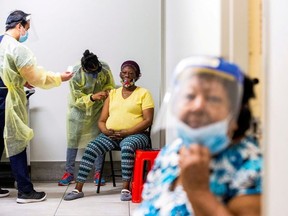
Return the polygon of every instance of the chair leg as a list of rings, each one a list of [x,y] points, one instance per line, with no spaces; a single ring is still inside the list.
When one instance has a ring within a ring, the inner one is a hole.
[[[104,168],[105,160],[106,152],[103,157],[103,159],[101,169],[98,183],[97,188],[97,193],[101,192],[100,191],[101,181]]]
[[[115,175],[113,161],[112,151],[109,151],[110,161],[112,175],[113,183],[113,187],[116,187]]]

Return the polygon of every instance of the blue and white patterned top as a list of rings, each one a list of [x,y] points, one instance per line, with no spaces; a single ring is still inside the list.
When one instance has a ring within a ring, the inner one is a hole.
[[[251,137],[246,137],[237,144],[231,146],[216,156],[212,158],[211,162],[210,189],[217,198],[224,203],[226,203],[235,196],[246,194],[260,194],[262,191],[261,181],[262,173],[262,156],[257,141]],[[178,152],[182,145],[181,140],[176,140],[170,145],[165,146],[161,151],[155,161],[153,168],[149,173],[142,194],[143,200],[139,207],[134,212],[133,216],[150,216],[159,215],[164,216],[169,215],[178,216],[194,215],[191,205],[182,186],[177,186],[173,192],[169,188],[171,184],[178,176],[180,171],[178,164]]]

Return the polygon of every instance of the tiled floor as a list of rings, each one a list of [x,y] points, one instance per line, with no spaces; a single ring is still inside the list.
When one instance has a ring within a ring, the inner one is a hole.
[[[15,216],[19,215],[24,216],[74,216],[78,215],[85,216],[131,216],[134,209],[139,205],[136,203],[120,201],[120,193],[122,184],[117,182],[117,187],[113,187],[112,183],[108,182],[105,186],[102,186],[99,194],[96,193],[96,186],[92,183],[86,183],[83,188],[84,198],[71,201],[64,201],[63,196],[74,189],[75,184],[60,187],[55,183],[34,183],[34,186],[37,191],[44,191],[48,194],[46,200],[42,202],[26,204],[16,204],[16,196],[17,192],[16,189],[9,189],[10,195],[4,198],[0,198],[0,216]]]

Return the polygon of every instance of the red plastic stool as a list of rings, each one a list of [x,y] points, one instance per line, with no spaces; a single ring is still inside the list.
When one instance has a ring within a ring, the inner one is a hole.
[[[133,178],[131,186],[133,187],[131,188],[132,194],[132,202],[135,203],[140,203],[142,199],[141,196],[143,188],[144,181],[143,176],[143,174],[145,170],[145,162],[148,162],[147,167],[148,168],[147,172],[149,172],[150,171],[157,156],[160,150],[156,150],[150,149],[152,150],[136,150],[134,167]]]

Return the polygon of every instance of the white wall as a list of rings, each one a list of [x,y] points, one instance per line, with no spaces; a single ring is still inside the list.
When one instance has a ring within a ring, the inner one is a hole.
[[[266,80],[265,87],[266,85],[266,102],[265,106],[267,111],[265,121],[263,125],[264,126],[265,166],[265,195],[264,216],[288,216],[288,207],[287,203],[288,191],[287,187],[288,177],[288,135],[287,131],[288,113],[288,102],[287,98],[288,86],[288,74],[287,70],[288,66],[288,24],[287,26],[288,15],[287,11],[288,5],[288,1],[276,0],[271,1],[267,0],[264,0],[264,41],[264,64]]]
[[[137,84],[150,90],[154,98],[157,112],[159,105],[159,100],[161,80],[161,0],[123,0],[119,1],[109,0],[86,0],[80,1],[72,0],[54,0],[46,1],[28,0],[24,1],[10,0],[0,0],[0,25],[4,30],[6,18],[11,10],[19,9],[32,14],[32,24],[38,34],[38,40],[29,40],[25,43],[30,47],[36,56],[39,64],[50,70],[57,72],[65,71],[68,65],[76,63],[82,56],[84,50],[88,48],[97,54],[100,59],[105,61],[110,65],[117,84],[119,84],[120,63],[128,59],[135,59],[139,64],[143,74]],[[67,103],[68,83],[64,83],[61,87],[48,90],[36,89],[36,93],[30,98],[31,118],[31,125],[34,130],[35,136],[31,142],[31,161],[64,161],[66,153],[66,124],[65,119]],[[159,147],[159,140],[156,136],[153,141],[153,146]]]
[[[235,62],[241,67],[244,72],[247,72],[248,68],[248,7],[248,0],[222,0],[218,3],[220,4],[221,28],[221,35],[220,42],[221,50],[220,55],[231,61]]]
[[[165,0],[165,54],[164,52],[165,61],[164,65],[165,73],[163,78],[165,81],[165,85],[164,90],[168,89],[170,85],[173,72],[178,62],[182,59],[192,55],[223,55],[222,40],[223,32],[228,26],[223,26],[222,4],[222,0],[207,0],[203,1],[195,0],[183,0],[179,1]],[[161,135],[162,146],[165,145],[165,137],[169,140],[170,133]],[[228,39],[228,34],[224,36]],[[229,16],[226,14],[225,19]]]
[[[166,37],[166,65],[165,63],[166,71],[166,81],[168,86],[170,83],[171,75],[173,72],[176,65],[181,59],[195,54],[212,55],[217,55],[221,54],[221,43],[220,39],[221,35],[221,15],[220,4],[221,0],[207,0],[203,1],[195,0],[186,0],[176,1],[166,0],[166,29],[165,33]]]
[[[165,0],[165,35],[166,39],[165,48],[165,57],[166,85],[170,84],[171,75],[177,63],[183,58],[193,55],[211,55],[222,56],[237,63],[246,72],[248,68],[248,9],[247,0],[183,0],[179,1]]]
[[[244,71],[247,71],[248,61],[248,23],[247,0],[183,0],[179,1],[165,0],[165,7],[165,57],[166,85],[170,84],[171,75],[177,63],[183,58],[193,55],[211,55],[222,56],[239,64]]]

